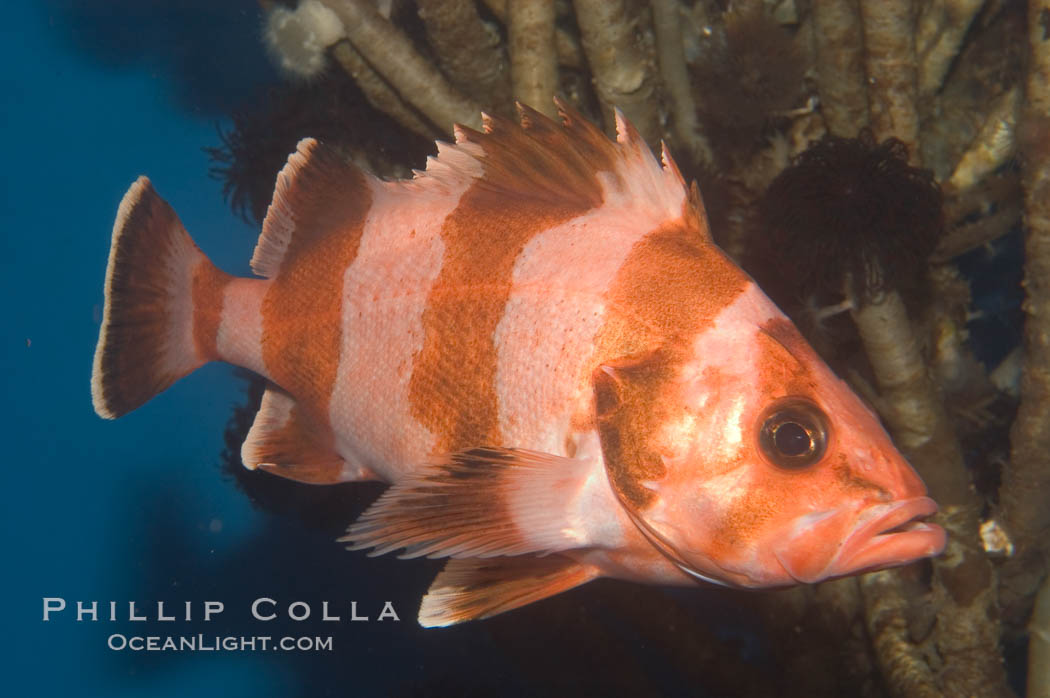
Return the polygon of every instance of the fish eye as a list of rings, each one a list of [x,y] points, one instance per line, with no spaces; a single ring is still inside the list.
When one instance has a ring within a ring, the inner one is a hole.
[[[766,458],[774,465],[789,469],[797,469],[809,466],[819,461],[825,453],[827,438],[827,419],[823,412],[810,401],[799,398],[792,398],[777,403],[768,409],[759,431],[759,444]]]

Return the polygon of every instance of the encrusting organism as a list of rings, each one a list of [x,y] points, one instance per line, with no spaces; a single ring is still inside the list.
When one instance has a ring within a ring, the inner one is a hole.
[[[264,38],[276,64],[288,75],[298,79],[311,79],[321,74],[328,65],[327,49],[345,36],[345,29],[338,16],[319,0],[305,0],[294,10],[278,5],[267,15]]]

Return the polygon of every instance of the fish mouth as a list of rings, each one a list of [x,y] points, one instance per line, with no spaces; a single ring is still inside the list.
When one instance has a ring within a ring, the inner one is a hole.
[[[928,497],[918,497],[896,503],[871,507],[861,515],[861,521],[846,540],[839,554],[828,570],[828,576],[839,576],[907,564],[916,560],[940,554],[946,545],[946,533],[942,527],[923,520],[937,512],[937,504]]]
[[[922,520],[938,511],[933,499],[923,496],[900,501],[870,506],[860,511],[849,528],[846,519],[851,514],[843,509],[810,513],[795,520],[795,532],[773,551],[787,575],[796,582],[813,583],[832,578],[906,564],[942,552],[946,542],[946,534],[941,527]],[[829,545],[834,539],[842,542],[833,548]]]

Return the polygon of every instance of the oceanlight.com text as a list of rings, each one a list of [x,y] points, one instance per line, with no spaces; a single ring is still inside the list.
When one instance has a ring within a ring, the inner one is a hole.
[[[333,638],[329,636],[287,636],[276,638],[269,636],[221,636],[201,634],[194,635],[152,636],[126,635],[115,632],[108,637],[107,646],[114,651],[200,651],[211,652],[215,651],[236,652],[265,651],[304,652],[333,650]]]

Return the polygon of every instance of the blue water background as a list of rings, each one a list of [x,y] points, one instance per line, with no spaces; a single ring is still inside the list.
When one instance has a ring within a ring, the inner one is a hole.
[[[2,356],[9,494],[1,515],[6,556],[4,646],[8,695],[184,696],[189,693],[257,696],[287,693],[287,671],[259,654],[182,658],[157,671],[137,673],[133,665],[115,664],[104,646],[112,624],[73,623],[69,611],[50,623],[41,622],[42,597],[126,602],[141,563],[134,551],[152,548],[141,523],[154,506],[176,513],[176,524],[194,532],[202,559],[232,550],[259,525],[260,516],[219,470],[222,428],[241,391],[228,366],[208,365],[140,411],[109,424],[92,411],[89,383],[112,220],[120,198],[136,175],[147,172],[203,248],[225,270],[246,275],[254,233],[224,206],[220,184],[207,176],[209,161],[201,145],[217,143],[215,115],[189,113],[177,106],[171,87],[142,65],[113,69],[87,62],[61,40],[44,5],[19,2],[6,6],[7,33],[1,43],[4,106],[0,113],[0,130],[5,136],[5,163],[0,174],[0,219],[4,272],[0,278],[9,320],[3,324]]]

